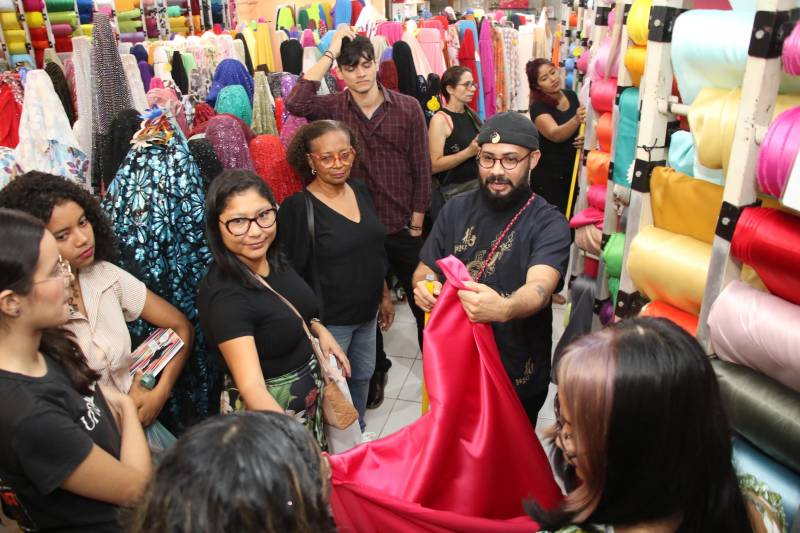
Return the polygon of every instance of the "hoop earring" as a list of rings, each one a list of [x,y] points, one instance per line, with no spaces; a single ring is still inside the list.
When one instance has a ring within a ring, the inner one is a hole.
[[[316,175],[317,173],[317,171],[316,170],[312,168],[311,171],[312,175]]]

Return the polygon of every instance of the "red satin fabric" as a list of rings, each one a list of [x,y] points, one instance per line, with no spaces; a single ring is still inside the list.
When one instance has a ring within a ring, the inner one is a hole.
[[[479,83],[479,79],[477,68],[477,63],[475,57],[475,42],[473,33],[471,29],[467,29],[461,41],[458,56],[459,64],[470,69],[475,83]],[[478,110],[479,95],[480,87],[475,92],[472,100],[469,104],[470,108],[477,112]]]
[[[533,498],[547,509],[559,504],[562,495],[554,480],[548,460],[525,414],[500,360],[490,325],[469,323],[456,293],[470,277],[464,265],[452,256],[438,262],[447,279],[425,332],[423,364],[431,410],[414,423],[383,439],[361,445],[343,454],[330,456],[332,471],[332,507],[339,532],[430,532],[463,531],[477,532],[536,531],[538,526],[525,515],[521,505],[522,499]]]
[[[640,315],[643,316],[660,317],[668,319],[681,327],[693,336],[697,336],[698,322],[698,317],[690,313],[674,307],[664,301],[655,300],[645,306]]]
[[[774,208],[745,208],[738,220],[731,244],[731,253],[738,259],[754,268],[770,292],[792,303],[800,305],[800,219]]]

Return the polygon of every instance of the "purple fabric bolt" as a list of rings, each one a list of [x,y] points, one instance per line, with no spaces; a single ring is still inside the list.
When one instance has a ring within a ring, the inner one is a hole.
[[[380,58],[379,62],[381,63],[385,61],[392,60],[393,58],[393,50],[392,46],[390,46],[385,49]]]
[[[228,169],[243,169],[254,170],[254,165],[249,150],[245,135],[239,123],[235,118],[225,115],[218,115],[210,118],[206,132],[206,138],[212,145],[223,168]]]
[[[152,66],[145,61],[139,61],[138,65],[139,67],[141,77],[145,91],[146,92],[150,89],[150,85],[152,77],[153,77]]]
[[[212,83],[208,94],[206,98],[206,102],[213,106],[220,91],[225,87],[237,84],[242,86],[245,90],[252,106],[254,87],[254,82],[253,78],[242,63],[237,60],[228,58],[220,62],[216,69]]]

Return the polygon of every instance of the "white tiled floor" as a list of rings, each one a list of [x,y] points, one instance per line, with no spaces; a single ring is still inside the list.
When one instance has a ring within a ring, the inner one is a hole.
[[[385,393],[384,403],[377,409],[366,410],[367,431],[374,432],[380,437],[386,436],[413,422],[421,416],[422,362],[420,351],[417,349],[416,328],[413,316],[405,303],[397,303],[396,308],[396,318],[393,327],[384,336],[385,349],[393,364],[388,374],[389,378]],[[547,401],[541,411],[537,425],[537,432],[554,422],[553,408],[553,398],[556,387],[551,384]],[[562,334],[564,329],[563,317],[566,310],[565,306],[553,306],[553,336],[555,345]]]

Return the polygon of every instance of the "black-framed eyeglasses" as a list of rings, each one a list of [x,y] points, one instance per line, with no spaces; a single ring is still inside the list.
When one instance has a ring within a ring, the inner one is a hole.
[[[273,208],[269,208],[260,212],[254,217],[238,217],[232,218],[227,221],[222,221],[228,232],[234,236],[241,236],[246,234],[250,229],[252,223],[255,222],[261,229],[267,229],[273,226],[277,219],[277,209]]]
[[[512,170],[516,168],[519,163],[530,157],[533,152],[532,150],[525,156],[521,158],[514,156],[504,156],[501,158],[496,158],[485,152],[480,152],[476,158],[479,165],[483,168],[490,169],[494,167],[496,162],[499,161],[502,167],[506,170]]]
[[[467,89],[474,88],[472,87],[477,88],[478,84],[476,82],[472,81],[468,81],[466,82],[457,84],[457,85],[465,87]]]
[[[572,441],[572,435],[566,432],[565,433],[560,411],[560,404],[558,396],[556,392],[554,399],[554,410],[556,434],[557,441],[567,463],[575,467],[575,461],[577,454],[567,450],[566,441]]]

